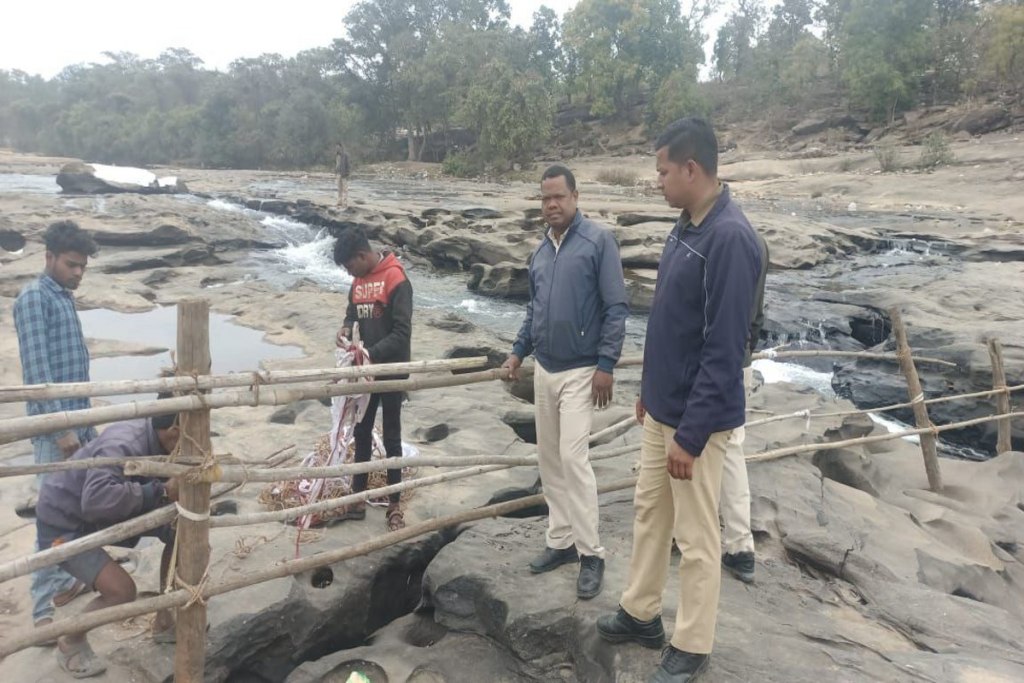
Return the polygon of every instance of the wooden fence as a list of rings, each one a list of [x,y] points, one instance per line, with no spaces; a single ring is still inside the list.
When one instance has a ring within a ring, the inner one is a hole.
[[[182,438],[174,458],[99,459],[37,465],[0,467],[0,478],[91,467],[123,466],[127,474],[180,478],[180,501],[57,547],[0,564],[0,583],[57,563],[88,550],[126,539],[178,519],[178,562],[167,593],[160,596],[84,614],[16,635],[0,645],[0,657],[58,637],[164,609],[177,608],[175,682],[202,682],[205,658],[206,602],[210,597],[353,558],[450,526],[505,514],[544,502],[540,495],[445,516],[389,533],[371,541],[287,562],[217,583],[209,580],[209,528],[291,520],[314,511],[319,513],[386,493],[395,493],[512,467],[536,465],[536,456],[419,457],[416,466],[458,469],[292,509],[231,517],[210,518],[212,500],[246,482],[278,481],[368,473],[409,464],[399,458],[329,467],[281,467],[291,456],[279,453],[257,466],[211,451],[209,411],[230,406],[283,405],[297,400],[366,393],[425,390],[509,379],[504,369],[480,370],[487,358],[452,359],[356,368],[262,372],[210,376],[209,313],[207,301],[191,300],[178,303],[177,376],[163,379],[9,387],[0,387],[0,402],[171,391],[187,394],[172,398],[0,421],[0,444],[65,429],[175,412],[181,415]],[[956,367],[946,360],[912,356],[899,310],[890,312],[898,345],[897,354],[776,350],[755,354],[755,358],[841,357],[878,359],[898,363],[908,383],[908,402],[869,411],[818,413],[804,411],[749,421],[748,426],[786,419],[809,419],[913,408],[917,428],[903,432],[788,447],[746,456],[749,461],[770,460],[791,455],[885,441],[919,433],[930,488],[939,493],[943,487],[935,440],[940,432],[998,421],[997,452],[1010,450],[1011,419],[1024,416],[1011,410],[1010,395],[1024,388],[1006,384],[999,341],[989,342],[993,371],[993,390],[926,400],[916,370],[917,362]],[[927,406],[940,401],[995,397],[994,415],[947,425],[932,425]],[[591,436],[591,443],[626,432],[633,424],[631,417]],[[594,461],[638,452],[636,445],[592,452]],[[336,382],[374,375],[412,374],[411,379],[350,383]],[[601,492],[629,489],[636,481],[634,477],[598,486]],[[621,367],[642,365],[641,357],[622,359]],[[277,389],[278,384],[315,384],[320,386]]]

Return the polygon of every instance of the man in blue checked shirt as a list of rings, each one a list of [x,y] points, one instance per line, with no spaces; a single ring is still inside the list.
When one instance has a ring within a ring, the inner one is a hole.
[[[81,284],[89,257],[94,256],[98,249],[92,238],[73,221],[61,221],[48,226],[43,238],[46,247],[44,272],[22,290],[15,302],[14,312],[24,383],[28,385],[89,381],[89,355],[72,292]],[[57,567],[48,567],[34,573],[32,580],[33,617],[36,627],[52,623],[54,608],[68,603],[84,590],[85,586]],[[32,438],[35,463],[40,464],[60,461],[68,458],[97,435],[95,429],[89,427]],[[90,408],[89,398],[67,398],[27,402],[28,415],[38,415]],[[37,486],[43,481],[40,474]]]

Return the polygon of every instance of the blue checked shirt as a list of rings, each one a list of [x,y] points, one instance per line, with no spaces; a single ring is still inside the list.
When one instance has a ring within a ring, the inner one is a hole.
[[[14,319],[18,337],[24,384],[46,384],[89,381],[90,358],[72,293],[44,273],[35,281],[25,286],[17,298],[14,307]],[[90,408],[90,398],[80,397],[27,402],[28,415],[36,415]]]

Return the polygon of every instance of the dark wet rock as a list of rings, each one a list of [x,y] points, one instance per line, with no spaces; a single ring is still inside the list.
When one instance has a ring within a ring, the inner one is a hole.
[[[0,249],[11,252],[15,252],[24,248],[26,241],[22,234],[16,231],[4,229],[0,231]]]
[[[130,247],[169,246],[185,244],[197,240],[189,231],[176,225],[165,224],[151,230],[126,233],[122,232],[92,231],[91,233],[96,242],[102,246]]]
[[[482,295],[517,300],[527,300],[529,296],[529,269],[524,266],[519,266],[509,263],[503,263],[492,266],[478,263],[473,265],[470,269],[470,278],[467,284],[469,290]]]
[[[124,193],[147,194],[178,194],[187,193],[188,189],[184,182],[178,179],[176,183],[171,185],[141,185],[108,181],[96,175],[96,169],[90,164],[77,161],[65,164],[60,170],[55,180],[65,194],[103,194]]]
[[[273,412],[269,419],[270,422],[275,424],[292,425],[296,422],[299,414],[306,408],[308,404],[304,402],[297,402],[284,406],[282,406]]]
[[[434,443],[448,438],[452,431],[448,424],[444,423],[439,423],[427,427],[418,429],[415,433],[415,437],[420,441],[426,443]]]
[[[433,318],[427,322],[429,325],[437,329],[462,334],[471,332],[476,329],[474,324],[455,313],[447,313],[439,318]]]
[[[152,287],[168,283],[172,279],[178,275],[172,270],[162,269],[154,271],[142,279],[142,284]]]
[[[666,214],[653,213],[625,212],[617,215],[616,219],[616,223],[621,226],[632,226],[644,223],[665,223],[674,224],[678,218],[678,214],[664,213]],[[668,227],[664,228],[666,234],[668,231]]]
[[[486,638],[475,634],[453,632],[434,622],[430,615],[413,614],[402,618],[375,633],[367,646],[335,653],[302,665],[287,678],[286,683],[344,683],[352,672],[357,671],[369,676],[372,683],[388,682],[421,683],[513,683],[540,680],[543,672],[522,662]]]
[[[503,214],[499,211],[492,209],[480,207],[482,208],[472,208],[461,211],[460,215],[468,220],[481,220],[496,219],[502,217]]]
[[[533,377],[521,376],[520,379],[503,383],[504,388],[513,396],[521,400],[532,404],[535,398]]]
[[[533,410],[517,410],[507,412],[502,416],[502,421],[512,429],[520,439],[528,443],[537,444],[536,418]]]
[[[221,265],[227,262],[216,256],[212,247],[195,247],[153,256],[133,255],[130,251],[118,255],[117,262],[107,263],[102,267],[102,271],[111,274],[133,272],[163,268],[173,268],[198,265],[210,266]]]
[[[496,491],[487,501],[486,505],[493,505],[520,499],[538,494],[542,492],[541,480],[538,474],[536,481],[531,486],[523,487],[510,487]],[[502,517],[521,519],[548,515],[549,511],[548,506],[544,503],[513,511]]]
[[[420,581],[427,564],[451,537],[437,533],[372,554],[309,572],[244,588],[225,600],[212,600],[208,606],[210,629],[207,640],[206,681],[222,683],[237,675],[258,675],[268,681],[283,681],[298,665],[339,649],[360,647],[376,630],[413,611],[421,598]],[[110,654],[112,660],[130,663],[141,671],[144,680],[169,680],[173,673],[173,648],[155,644],[149,639],[131,639]],[[279,534],[280,525],[262,525],[248,528],[266,537],[263,542],[257,540],[250,554],[243,555],[253,568],[295,555],[295,538]],[[366,522],[346,535],[333,534],[312,549],[304,545],[303,554],[340,546],[352,542],[352,536],[372,538],[363,527],[371,522],[383,530],[383,517],[371,510]],[[238,550],[238,533],[211,533],[212,554],[217,558]],[[146,556],[147,570],[155,573],[159,552]]]

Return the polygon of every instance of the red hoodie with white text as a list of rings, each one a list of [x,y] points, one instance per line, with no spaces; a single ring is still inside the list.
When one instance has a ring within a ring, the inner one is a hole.
[[[380,262],[369,274],[353,281],[349,294],[349,300],[344,326],[352,330],[354,323],[359,322],[359,335],[374,364],[402,362],[408,362],[411,358],[411,327],[413,290],[402,265],[393,253],[383,252]]]

